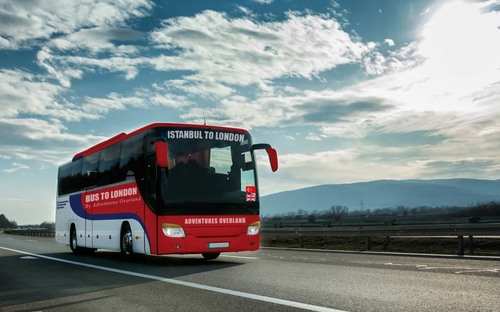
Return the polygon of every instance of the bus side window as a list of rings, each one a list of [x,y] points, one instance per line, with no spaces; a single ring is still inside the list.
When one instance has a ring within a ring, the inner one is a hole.
[[[65,165],[60,167],[58,173],[58,195],[60,196],[66,194],[70,192],[71,168],[71,163],[69,163]]]
[[[144,154],[143,147],[143,142],[144,136],[139,135],[134,137],[133,137],[128,140],[123,142],[121,151],[120,156],[119,168],[121,176],[122,176],[124,180],[129,172],[133,172],[136,177],[144,176],[143,169],[144,165],[140,165],[140,158],[143,162],[145,160],[140,156]]]
[[[69,187],[68,192],[74,192],[78,191],[83,188],[83,179],[81,173],[81,171],[83,160],[82,158],[71,163],[71,175],[69,181]]]
[[[99,176],[98,169],[100,152],[98,152],[88,156],[84,158],[83,163],[82,170],[83,184],[83,188],[94,187],[98,185],[98,180]]]
[[[115,144],[101,151],[101,154],[99,160],[99,165],[100,181],[99,185],[105,185],[115,183],[119,181],[119,166],[120,156],[121,144]]]

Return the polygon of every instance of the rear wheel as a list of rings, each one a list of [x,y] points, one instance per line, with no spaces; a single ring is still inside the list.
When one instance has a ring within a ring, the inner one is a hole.
[[[90,248],[80,247],[78,246],[77,237],[77,233],[76,228],[73,224],[70,231],[70,247],[73,253],[74,254],[83,255],[81,254],[86,254],[90,255],[94,253],[96,249]]]
[[[80,250],[77,244],[77,235],[75,226],[72,226],[70,232],[70,247],[71,249],[74,254],[78,254]]]
[[[120,248],[121,252],[124,256],[129,257],[133,254],[133,244],[132,233],[129,225],[125,223],[122,227],[120,244]]]
[[[220,253],[202,253],[202,255],[205,259],[206,260],[213,260],[219,257]]]

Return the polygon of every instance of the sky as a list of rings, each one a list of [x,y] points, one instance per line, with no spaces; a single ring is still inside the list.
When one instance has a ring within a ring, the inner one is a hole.
[[[259,184],[263,195],[316,185],[361,182],[381,179],[500,178],[500,0],[469,1],[419,0],[412,1],[286,0],[248,0],[244,1],[88,0],[0,0],[0,213],[21,225],[54,221],[57,167],[78,152],[121,132],[129,132],[153,122],[203,123],[248,128],[256,143],[269,143],[278,149],[280,168],[275,174],[269,168],[265,154],[259,154]]]

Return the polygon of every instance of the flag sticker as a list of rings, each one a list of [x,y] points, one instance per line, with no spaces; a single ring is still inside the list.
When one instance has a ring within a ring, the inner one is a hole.
[[[249,193],[256,193],[256,186],[246,186],[246,191],[247,195]]]
[[[246,200],[247,202],[251,201],[255,201],[257,200],[256,191],[256,186],[246,186]]]

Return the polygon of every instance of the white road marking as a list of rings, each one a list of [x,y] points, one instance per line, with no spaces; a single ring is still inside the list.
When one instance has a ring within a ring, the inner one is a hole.
[[[257,260],[260,258],[255,257],[245,256],[229,255],[220,255],[220,257],[233,258],[245,259],[252,260]]]
[[[32,256],[24,256],[19,259],[26,260],[38,260],[39,258]]]
[[[456,274],[471,273],[481,273],[485,272],[494,273],[500,273],[500,269],[482,269],[474,270],[472,269],[468,271],[459,271],[455,272]]]
[[[128,271],[102,266],[77,262],[68,260],[51,257],[13,249],[0,246],[0,249],[2,249],[13,252],[54,261],[86,267],[120,274],[142,278],[152,280],[198,289],[234,296],[260,301],[286,306],[312,311],[325,312],[347,312],[345,311],[319,306],[298,302],[249,293],[200,284],[152,275]]]
[[[495,273],[500,273],[500,269],[493,268],[489,268],[481,269],[467,267],[451,266],[431,266],[424,264],[400,264],[389,262],[388,263],[384,263],[385,265],[390,266],[398,266],[413,267],[420,270],[448,270],[455,271],[456,274],[473,273],[480,273],[484,272]]]

